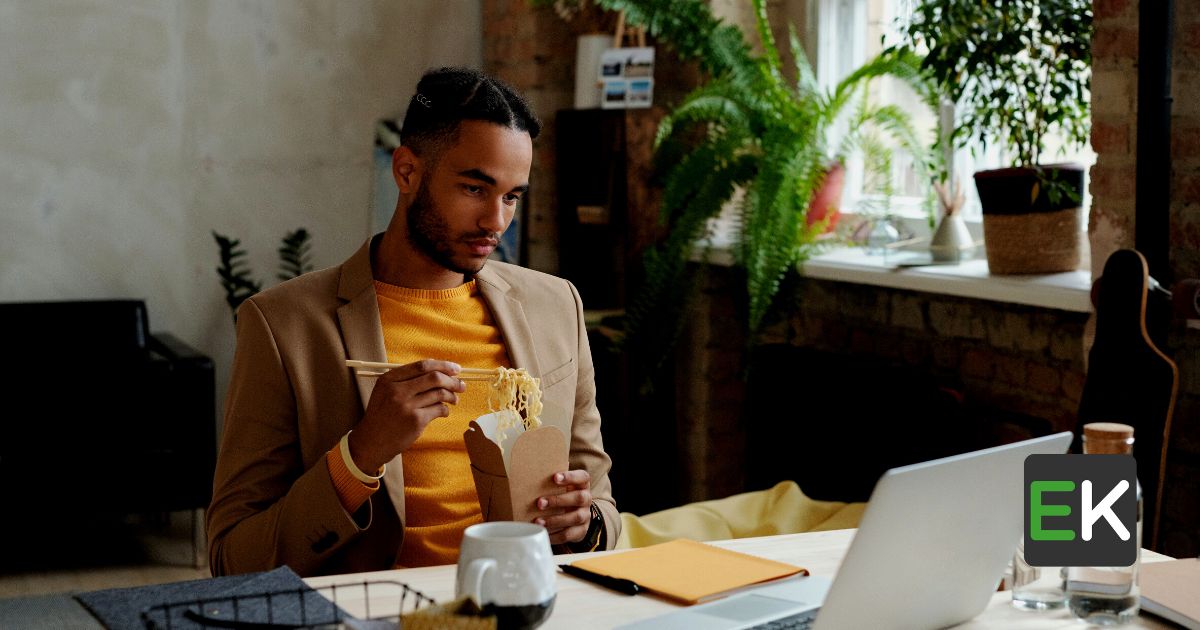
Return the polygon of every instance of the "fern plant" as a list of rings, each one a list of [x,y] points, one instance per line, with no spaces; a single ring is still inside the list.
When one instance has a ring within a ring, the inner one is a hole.
[[[240,248],[241,243],[240,239],[232,239],[213,230],[213,237],[218,245],[220,263],[216,270],[235,324],[237,310],[242,302],[262,290],[262,282],[252,278],[245,259],[246,251]],[[280,257],[280,271],[276,276],[281,280],[286,280],[296,277],[313,269],[310,256],[311,236],[304,227],[285,234],[277,251]]]
[[[831,164],[858,150],[878,150],[877,131],[889,136],[932,169],[934,154],[921,142],[906,113],[891,105],[873,105],[864,95],[868,82],[886,74],[905,80],[930,102],[933,92],[918,73],[920,58],[906,51],[872,59],[829,90],[821,89],[793,28],[789,40],[799,79],[793,83],[785,78],[784,67],[767,18],[765,0],[753,0],[755,23],[764,53],[755,55],[739,28],[720,23],[702,0],[595,0],[605,8],[625,11],[626,19],[671,44],[681,58],[697,60],[710,77],[662,121],[654,143],[660,164],[667,164],[661,218],[670,227],[664,241],[644,254],[644,286],[628,307],[625,345],[646,353],[655,368],[662,363],[680,333],[692,291],[687,264],[695,256],[709,219],[716,216],[740,188],[744,192],[737,206],[739,229],[733,249],[736,264],[745,271],[749,333],[752,344],[787,272],[809,256],[824,225],[806,222],[808,206]],[[840,121],[846,121],[841,139],[831,138]]]

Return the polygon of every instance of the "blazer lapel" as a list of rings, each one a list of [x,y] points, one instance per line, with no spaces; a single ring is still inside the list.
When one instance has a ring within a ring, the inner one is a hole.
[[[537,354],[533,334],[521,302],[518,298],[519,290],[513,287],[488,265],[476,275],[480,291],[491,311],[501,332],[513,367],[524,368],[533,376],[540,379],[545,376]],[[544,409],[541,418],[544,424],[556,426],[570,437],[574,413],[573,392],[566,400],[557,399],[552,393],[549,397],[543,390],[543,401]]]
[[[337,310],[347,358],[370,361],[386,361],[387,357],[382,335],[382,328],[370,264],[372,242],[369,241],[344,264],[339,289],[339,297],[348,302]],[[536,377],[542,376],[535,349],[532,333],[520,302],[509,294],[511,286],[486,266],[476,276],[481,294],[489,307],[505,342],[506,349],[514,367],[524,368]],[[386,467],[383,484],[403,524],[405,511],[403,469],[401,456],[397,455]],[[375,379],[356,377],[364,412],[374,386]]]
[[[387,360],[376,294],[374,290],[370,264],[370,241],[355,253],[343,266],[339,286],[339,298],[347,301],[337,312],[347,359],[382,362]],[[364,412],[376,379],[356,377]]]
[[[486,266],[476,276],[479,288],[495,319],[505,343],[506,349],[514,368],[524,368],[535,377],[541,377],[541,372],[536,353],[532,333],[520,302],[510,294],[510,285]]]
[[[534,347],[532,333],[520,302],[509,294],[511,286],[486,266],[476,276],[477,284],[484,299],[490,309],[503,338],[509,358],[514,368],[524,368],[535,377],[541,377],[541,372]],[[492,504],[498,501],[506,503],[512,502],[507,489],[507,484],[503,484],[503,492],[497,492],[497,484],[489,484],[487,489],[489,496],[479,496],[479,502],[486,518]]]
[[[339,297],[348,302],[336,310],[347,358],[366,361],[385,362],[387,358],[376,293],[373,289],[373,279],[370,263],[372,241],[368,241],[343,265],[339,288]],[[400,519],[404,522],[404,483],[401,456],[397,455],[387,465],[383,481],[384,485]],[[364,412],[377,379],[355,376]]]

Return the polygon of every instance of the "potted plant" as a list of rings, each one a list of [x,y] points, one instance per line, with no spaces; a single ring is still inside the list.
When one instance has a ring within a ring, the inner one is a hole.
[[[1092,12],[1090,0],[1009,0],[983,3],[978,0],[923,0],[915,7],[908,23],[902,29],[907,41],[891,51],[927,50],[921,67],[958,109],[958,119],[950,138],[960,148],[973,138],[1003,146],[1015,161],[1012,168],[976,172],[975,179],[984,215],[984,237],[991,273],[1046,273],[1076,269],[1079,261],[1080,216],[1079,207],[1083,189],[1083,167],[1044,163],[1047,135],[1056,131],[1067,146],[1082,146],[1089,138],[1089,97]]]
[[[839,165],[849,153],[873,146],[880,132],[890,136],[924,161],[933,155],[917,137],[906,114],[894,106],[874,106],[863,94],[867,83],[877,76],[892,75],[913,83],[926,93],[915,54],[897,51],[870,61],[831,89],[822,91],[793,31],[790,41],[799,79],[789,82],[767,19],[764,0],[752,2],[764,53],[754,54],[739,28],[720,23],[701,0],[594,0],[605,8],[625,11],[626,20],[669,42],[682,59],[696,59],[710,77],[661,122],[656,138],[656,157],[666,172],[661,215],[669,227],[664,241],[644,254],[644,286],[628,307],[626,344],[660,363],[677,337],[692,291],[687,264],[696,256],[708,223],[741,190],[737,204],[739,229],[732,248],[736,265],[745,272],[749,333],[753,340],[788,271],[811,254],[816,238],[833,219],[827,214],[809,224],[809,209],[815,203],[834,208],[830,192],[817,194],[823,182],[839,179]],[[848,118],[847,130],[836,143],[829,133],[838,121]]]
[[[214,230],[212,234],[219,248],[220,265],[216,270],[220,278],[220,283],[226,294],[226,300],[235,323],[237,311],[242,302],[262,290],[263,283],[252,278],[245,259],[247,252],[240,248],[241,241],[218,233]],[[285,281],[296,277],[313,270],[310,254],[311,244],[311,235],[304,227],[285,233],[277,250],[280,260],[278,280]]]

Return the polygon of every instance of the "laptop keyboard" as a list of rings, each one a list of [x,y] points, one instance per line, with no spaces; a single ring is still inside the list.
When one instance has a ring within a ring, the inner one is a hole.
[[[816,618],[819,608],[814,608],[806,611],[753,626],[750,630],[807,630],[811,628]]]

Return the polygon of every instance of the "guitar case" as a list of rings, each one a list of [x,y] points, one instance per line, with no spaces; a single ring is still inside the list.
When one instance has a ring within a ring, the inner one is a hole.
[[[1096,320],[1095,341],[1088,356],[1088,368],[1078,414],[1077,436],[1081,436],[1083,424],[1103,421],[1124,423],[1134,427],[1134,456],[1137,461],[1138,478],[1143,491],[1143,546],[1152,549],[1157,547],[1170,428],[1178,386],[1177,366],[1153,342],[1147,330],[1146,317],[1150,280],[1147,263],[1138,251],[1127,249],[1117,251],[1109,257],[1093,292]],[[1074,452],[1079,452],[1079,437]]]

